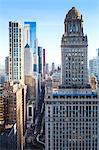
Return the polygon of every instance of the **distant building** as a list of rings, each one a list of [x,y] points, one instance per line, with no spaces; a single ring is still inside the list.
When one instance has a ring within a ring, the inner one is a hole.
[[[96,77],[94,76],[90,78],[90,82],[91,88],[93,92],[97,90],[97,84],[98,84],[96,80]]]
[[[39,46],[38,49],[38,73],[41,74],[42,77],[43,71],[43,58],[42,51],[43,53],[42,47]]]
[[[27,44],[26,43],[24,50],[24,76],[33,76],[33,54],[31,49],[29,45]]]
[[[27,101],[32,99],[36,98],[36,81],[35,77],[31,76],[25,76],[25,83],[27,86]]]
[[[4,84],[5,80],[7,79],[5,75],[0,75],[0,84]]]
[[[43,49],[43,79],[47,78],[46,77],[46,51],[47,50]]]
[[[24,47],[25,47],[27,43],[28,43],[28,44],[32,50],[32,53],[36,53],[36,22],[24,22]]]
[[[97,53],[96,57],[90,60],[89,61],[89,70],[90,76],[95,76],[99,82],[99,49],[97,49],[96,52]]]
[[[32,63],[33,67],[33,72],[34,76],[37,76],[38,68],[38,53],[37,55],[38,51],[37,49],[38,45],[36,37],[36,22],[24,22],[24,47],[25,47],[27,43],[29,45],[31,50],[32,50],[33,58],[33,65]]]
[[[8,81],[8,77],[6,77],[5,72],[5,68],[2,66],[1,65],[0,72],[0,83],[1,85],[4,84],[5,80],[7,79]]]
[[[7,78],[9,75],[9,56],[7,57],[5,57],[5,74]]]
[[[96,56],[99,57],[99,47],[96,51]]]
[[[52,66],[52,67],[51,71],[54,72],[55,70],[55,63],[53,61]]]
[[[24,59],[23,55],[22,42],[22,33],[20,25],[18,22],[11,22],[10,20],[9,25],[9,80],[12,81],[12,80],[15,81],[19,81],[23,82],[24,78],[23,80],[24,76],[23,63],[23,57]]]
[[[52,79],[52,87],[54,88],[58,88],[61,83],[61,72],[57,72],[59,71],[56,72],[55,71],[51,77]]]
[[[46,73],[48,76],[49,72],[49,65],[50,64],[46,63]]]
[[[41,74],[41,78],[44,79],[46,78],[46,50],[41,47],[38,47],[38,73]]]

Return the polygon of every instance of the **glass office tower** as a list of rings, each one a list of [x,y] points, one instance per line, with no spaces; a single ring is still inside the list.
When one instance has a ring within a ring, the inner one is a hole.
[[[38,65],[37,60],[38,60],[37,51],[37,46],[36,31],[36,22],[24,22],[24,47],[28,44],[32,50],[33,54],[33,74],[37,73],[35,74],[37,74],[38,69]]]
[[[24,22],[24,46],[28,43],[33,52],[34,55],[36,52],[36,22]]]

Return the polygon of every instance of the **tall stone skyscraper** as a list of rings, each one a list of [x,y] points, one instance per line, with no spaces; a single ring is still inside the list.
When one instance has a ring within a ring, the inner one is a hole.
[[[23,53],[22,48],[22,39],[21,37],[22,33],[20,25],[18,22],[9,22],[9,80],[12,81],[12,80],[15,81],[22,81],[23,79],[23,72],[24,74],[23,67],[23,55],[22,51]]]
[[[66,16],[64,23],[65,28],[64,33],[62,37],[61,46],[61,53],[62,71],[62,85],[66,87],[81,86],[81,85],[83,86],[87,84],[88,80],[87,62],[87,47],[88,45],[87,36],[84,36],[83,27],[83,20],[82,16],[78,11],[75,7],[72,7],[72,8],[68,13]]]
[[[46,82],[45,105],[45,144],[45,149],[48,150],[98,150],[99,148],[99,118],[99,93],[97,89],[93,90],[91,88],[88,82],[87,65],[87,36],[84,36],[82,22],[83,22],[82,17],[83,16],[77,11],[74,6],[68,13],[66,16],[65,21],[65,32],[62,38],[61,47],[62,53],[62,85],[57,88],[51,88],[51,84],[50,84]]]

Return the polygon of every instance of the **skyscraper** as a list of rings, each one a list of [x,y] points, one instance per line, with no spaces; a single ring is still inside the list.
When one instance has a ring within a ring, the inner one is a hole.
[[[33,71],[34,77],[36,75],[37,77],[38,65],[38,61],[37,46],[36,31],[36,22],[24,22],[24,46],[25,48],[26,44],[28,44],[32,50],[33,56]]]
[[[49,65],[50,64],[46,63],[46,73],[48,76],[49,72]]]
[[[43,49],[43,79],[47,78],[46,77],[46,51],[47,50]]]
[[[64,33],[62,37],[61,46],[61,53],[62,71],[62,84],[65,86],[77,86],[82,85],[82,86],[87,84],[88,80],[87,60],[87,47],[88,45],[87,36],[84,36],[83,27],[83,20],[82,15],[80,15],[79,11],[76,10],[74,6],[68,13],[64,21]]]
[[[53,62],[51,68],[52,66],[51,71],[52,69],[52,74],[55,70],[55,63]]]
[[[88,37],[84,36],[82,24],[82,16],[74,6],[68,13],[66,16],[65,23],[65,32],[62,38],[61,48],[62,58],[62,84],[58,88],[52,89],[47,85],[46,84],[45,105],[45,137],[46,145],[45,149],[48,150],[89,150],[93,149],[98,150],[99,148],[99,138],[98,134],[99,130],[99,120],[98,122],[99,115],[98,110],[99,112],[99,93],[96,89],[93,91],[90,86],[88,82],[87,67],[87,38]]]
[[[23,80],[23,72],[24,74],[23,65],[23,54],[22,43],[21,34],[22,36],[20,24],[17,22],[11,22],[10,20],[9,25],[9,80],[12,81],[10,80],[18,81]]]
[[[39,46],[38,49],[38,73],[40,73],[42,75],[43,70],[42,72],[43,65],[43,61],[42,52],[42,47]]]
[[[31,49],[29,45],[27,44],[26,43],[24,50],[24,75],[26,76],[30,76],[28,75],[32,76],[33,74],[33,54]]]
[[[31,48],[33,53],[36,53],[36,22],[24,22],[24,48],[28,42],[29,45],[30,47]]]

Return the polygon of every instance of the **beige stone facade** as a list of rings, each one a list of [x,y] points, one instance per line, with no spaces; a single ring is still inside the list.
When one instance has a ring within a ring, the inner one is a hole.
[[[26,129],[26,92],[27,86],[12,82],[6,82],[4,85],[4,100],[5,104],[4,107],[5,119],[5,123],[8,124],[15,124],[16,122],[17,136],[17,148],[18,150],[22,150],[23,149],[24,141],[24,137]]]
[[[77,11],[75,7],[73,7],[68,13],[66,16],[64,23],[65,28],[64,33],[62,37],[61,44],[61,53],[62,71],[62,83],[65,87],[76,86],[82,85],[86,85],[88,81],[87,61],[87,47],[88,45],[87,36],[84,36],[83,29],[83,22],[82,15]]]

